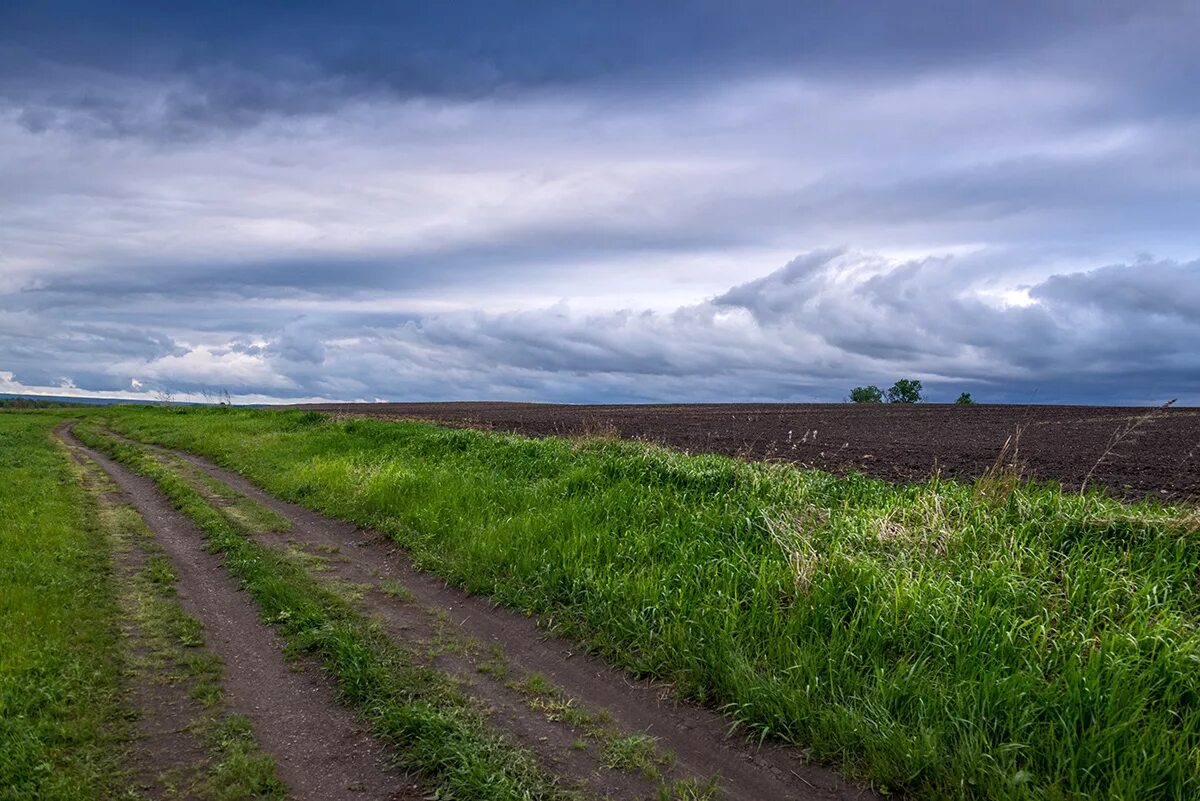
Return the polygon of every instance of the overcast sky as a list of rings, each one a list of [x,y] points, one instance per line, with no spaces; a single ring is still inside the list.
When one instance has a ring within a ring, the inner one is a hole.
[[[841,401],[853,385],[920,377],[937,401],[964,391],[993,402],[1200,403],[1200,3],[982,3],[530,2],[8,2],[0,4],[0,392],[145,396],[225,390],[242,399],[647,401],[780,400]]]

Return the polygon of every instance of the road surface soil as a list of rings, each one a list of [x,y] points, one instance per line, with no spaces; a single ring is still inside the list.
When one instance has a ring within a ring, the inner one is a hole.
[[[120,626],[129,658],[124,673],[126,703],[134,716],[135,735],[127,759],[131,772],[130,780],[140,793],[155,799],[169,797],[190,798],[204,780],[209,756],[203,739],[192,725],[208,712],[192,694],[193,683],[161,675],[169,671],[153,669],[164,656],[153,640],[153,635],[141,626],[132,585],[147,563],[149,554],[142,544],[106,525],[105,531],[113,551],[113,577],[122,611]],[[77,448],[68,446],[71,457],[79,467],[83,485],[95,500],[97,513],[107,520],[116,508],[128,505],[128,499],[107,477],[99,467]]]
[[[180,460],[290,520],[291,531],[255,535],[261,544],[303,553],[317,576],[359,591],[362,610],[376,617],[406,649],[425,654],[428,663],[455,678],[463,692],[480,703],[493,726],[536,754],[549,771],[594,797],[656,798],[659,786],[681,780],[703,781],[717,775],[718,798],[734,799],[879,799],[873,792],[849,782],[830,769],[808,763],[798,749],[776,745],[751,746],[743,738],[729,733],[730,720],[715,712],[674,700],[670,687],[634,679],[588,653],[579,643],[551,634],[534,619],[495,606],[482,597],[471,596],[414,567],[406,553],[385,535],[329,518],[271,496],[240,475],[185,452],[151,448],[160,457]],[[617,770],[606,764],[605,743],[611,738],[645,734],[656,739],[651,773]],[[539,688],[531,687],[531,676],[546,680]]]
[[[1067,489],[1077,489],[1094,466],[1091,483],[1129,500],[1147,495],[1164,499],[1200,499],[1200,408],[1171,408],[1161,412],[1151,408],[1026,405],[687,404],[679,405],[563,405],[484,402],[446,403],[310,404],[297,407],[347,416],[425,420],[441,424],[514,432],[532,436],[611,435],[654,442],[696,453],[717,453],[752,459],[780,459],[837,473],[855,471],[890,480],[924,480],[938,470],[945,477],[971,481],[993,465],[1006,440],[1020,429],[1019,456],[1028,477],[1061,482]],[[1106,453],[1116,433],[1144,417],[1142,424]]]
[[[223,565],[223,557],[207,550],[203,533],[162,495],[151,480],[139,475],[75,439],[68,428],[59,432],[68,446],[97,464],[139,513],[170,560],[177,576],[178,597],[185,611],[202,622],[207,645],[224,664],[222,687],[230,712],[246,716],[261,748],[275,759],[279,778],[287,785],[290,799],[318,801],[348,799],[401,801],[423,797],[411,779],[390,766],[386,747],[372,739],[350,711],[336,702],[333,688],[315,663],[284,659],[284,643],[260,618],[257,605],[236,583]]]

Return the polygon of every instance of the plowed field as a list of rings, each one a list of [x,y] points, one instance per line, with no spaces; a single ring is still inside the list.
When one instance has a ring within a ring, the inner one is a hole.
[[[305,406],[316,410],[381,418],[415,418],[451,425],[510,431],[533,436],[604,434],[652,441],[693,452],[713,452],[749,458],[782,459],[839,473],[855,470],[891,480],[923,479],[940,469],[942,476],[970,480],[990,468],[1007,439],[1020,429],[1019,458],[1029,476],[1077,488],[1095,466],[1090,482],[1123,497],[1200,498],[1200,408],[1173,408],[1160,412],[1147,408],[1013,405],[980,405],[965,407],[932,404],[863,406],[846,404],[567,405],[460,402],[454,403],[336,404]],[[1148,415],[1141,424],[1109,450],[1115,434]]]

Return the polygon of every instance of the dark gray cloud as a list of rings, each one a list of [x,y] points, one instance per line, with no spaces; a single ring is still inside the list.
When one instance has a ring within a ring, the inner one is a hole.
[[[1106,74],[1127,93],[1128,103],[1194,109],[1195,59],[1187,55],[1200,13],[1188,2],[1111,3],[1027,2],[965,6],[948,0],[893,3],[799,5],[778,0],[733,4],[722,2],[498,2],[490,0],[435,4],[359,2],[351,9],[325,3],[185,2],[128,2],[99,4],[77,0],[65,2],[11,2],[0,11],[0,92],[22,108],[21,123],[34,132],[65,125],[115,137],[139,133],[170,138],[194,136],[197,128],[249,127],[275,115],[303,115],[333,111],[350,101],[432,97],[470,99],[530,91],[590,88],[612,94],[677,92],[758,74],[796,73],[863,80],[1009,60],[1074,75]]]
[[[1144,319],[1165,319],[1176,318],[1186,323],[1196,324],[1200,319],[1200,265],[1196,262],[1185,264],[1156,261],[1146,258],[1133,265],[1112,265],[1091,272],[1052,276],[1029,292],[1032,297],[1054,304],[1063,304],[1094,310],[1100,314]]]
[[[675,74],[771,64],[824,65],[868,71],[990,56],[1069,35],[1082,36],[1099,28],[1129,26],[1131,18],[1152,25],[1160,9],[1178,15],[1187,4],[1144,4],[1135,15],[1123,4],[1094,3],[1085,15],[1073,3],[1019,3],[967,9],[954,2],[920,2],[901,7],[882,1],[849,8],[836,4],[803,8],[780,0],[760,0],[734,6],[721,2],[512,2],[477,0],[431,6],[367,0],[348,9],[324,3],[198,2],[123,2],[101,6],[81,0],[6,3],[0,43],[51,62],[116,72],[157,75],[209,69],[215,64],[284,77],[307,78],[320,74],[368,86],[384,86],[403,93],[485,92],[509,85],[544,85],[653,69]],[[258,107],[265,98],[252,94],[245,106]]]

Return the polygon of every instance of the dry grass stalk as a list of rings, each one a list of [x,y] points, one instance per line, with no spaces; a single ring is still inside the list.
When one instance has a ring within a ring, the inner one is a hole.
[[[827,511],[816,509],[808,509],[801,513],[774,517],[764,511],[763,518],[766,529],[779,546],[787,555],[789,565],[792,569],[796,590],[806,596],[811,588],[813,579],[823,566],[824,560],[811,544],[805,530],[822,524],[827,521]]]
[[[581,425],[569,434],[569,438],[587,442],[600,441],[611,441],[621,439],[621,432],[617,425],[609,420],[588,417],[584,419]]]
[[[876,537],[882,543],[896,543],[945,555],[956,528],[956,521],[947,511],[939,494],[935,492],[926,492],[908,506],[894,509],[876,522]]]
[[[1017,426],[1013,434],[1008,437],[999,451],[993,464],[975,483],[973,499],[975,503],[986,503],[992,505],[999,505],[1007,502],[1020,484],[1023,476],[1023,466],[1020,460],[1020,442],[1023,431],[1023,426]]]
[[[1200,506],[1189,506],[1182,509],[1176,518],[1172,521],[1172,525],[1180,530],[1189,534],[1200,534]]]
[[[1171,399],[1162,405],[1126,422],[1126,424],[1115,431],[1104,451],[1086,475],[1080,487],[1080,494],[1084,493],[1094,473],[1108,458],[1116,453],[1116,448],[1124,441],[1128,439],[1136,439],[1136,433],[1141,427],[1164,414],[1177,400]]]

